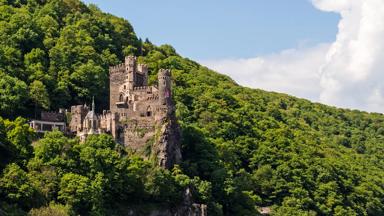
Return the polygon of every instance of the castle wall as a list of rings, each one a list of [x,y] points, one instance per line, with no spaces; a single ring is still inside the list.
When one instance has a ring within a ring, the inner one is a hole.
[[[50,112],[42,111],[41,114],[41,119],[42,121],[59,122],[64,122],[65,118],[65,116],[64,112],[60,113],[61,112]]]
[[[112,113],[110,112],[104,112],[100,117],[100,124],[99,124],[101,129],[106,132],[111,132],[112,130]]]
[[[144,83],[145,79],[143,74],[137,73],[135,79],[135,86],[142,86],[146,85]]]
[[[138,73],[142,74],[143,78],[143,81],[141,86],[147,86],[148,84],[148,68],[147,66],[143,64],[139,64],[137,67],[137,69]]]
[[[131,121],[127,124],[123,125],[124,131],[124,145],[136,151],[144,151],[149,150],[145,148],[151,148],[154,143],[155,129],[155,123],[154,118],[135,118],[129,120]]]
[[[130,56],[125,58],[125,63],[110,68],[110,111],[104,111],[102,115],[97,115],[95,118],[92,112],[92,119],[96,119],[97,133],[109,133],[114,137],[116,141],[138,152],[144,153],[145,157],[149,157],[156,158],[159,165],[166,168],[170,168],[181,160],[180,145],[180,135],[174,111],[171,92],[171,75],[170,70],[160,70],[158,75],[159,87],[151,86],[147,86],[148,78],[148,69],[146,65],[137,65],[135,57]],[[83,106],[75,106],[71,108],[72,120],[70,125],[71,131],[77,131],[79,135],[87,136],[86,132],[82,131],[82,127],[86,127],[87,121],[83,126],[85,116],[89,110]]]
[[[127,74],[125,71],[125,66],[126,65],[123,64],[113,67],[110,68],[110,74],[109,78],[110,86],[110,108],[111,112],[117,112],[117,110],[116,103],[119,102],[120,94],[120,86],[124,84],[126,80],[127,76]]]
[[[82,131],[83,127],[82,128],[84,118],[89,110],[88,107],[87,107],[83,105],[78,105],[76,106],[72,106],[71,109],[71,120],[69,126],[69,128],[72,133],[76,133],[77,132]]]

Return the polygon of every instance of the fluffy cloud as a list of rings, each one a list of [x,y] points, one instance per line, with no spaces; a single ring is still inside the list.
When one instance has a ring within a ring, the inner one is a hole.
[[[230,76],[240,84],[244,86],[259,88],[272,91],[283,92],[317,101],[319,98],[319,93],[321,89],[319,79],[320,81],[320,74],[318,72],[320,66],[324,64],[324,57],[329,49],[329,45],[324,44],[311,48],[301,48],[283,51],[279,53],[266,56],[247,59],[231,59],[204,61],[201,61],[201,63],[217,71]]]
[[[281,52],[276,54],[246,59],[233,59],[210,61],[203,61],[202,63],[213,69],[228,75],[241,84],[246,86],[287,93],[332,105],[341,107],[354,108],[370,111],[384,112],[384,86],[382,81],[384,77],[384,0],[312,0],[313,4],[320,10],[338,13],[342,16],[338,26],[339,30],[335,42],[329,45],[321,45],[311,48],[300,48]]]
[[[361,0],[347,1],[341,0],[337,1],[333,0],[317,0],[313,2],[317,8],[327,11],[334,11],[341,14],[341,19],[339,23],[339,30],[336,41],[332,45],[327,54],[326,59],[326,63],[321,68],[321,84],[322,90],[320,94],[320,100],[326,103],[344,107],[357,108],[373,111],[384,112],[384,86],[382,81],[384,77],[384,0]]]

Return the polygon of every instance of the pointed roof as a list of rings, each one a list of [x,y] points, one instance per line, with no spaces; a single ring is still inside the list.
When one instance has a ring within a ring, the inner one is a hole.
[[[92,102],[92,111],[96,110],[95,109],[94,97],[93,95]]]
[[[97,120],[97,116],[95,112],[95,109],[94,96],[92,100],[92,105],[91,109],[87,114],[85,118],[86,119],[88,119]]]

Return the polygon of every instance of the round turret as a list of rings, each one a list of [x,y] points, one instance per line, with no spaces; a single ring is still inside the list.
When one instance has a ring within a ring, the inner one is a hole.
[[[158,72],[159,91],[159,99],[160,105],[170,105],[171,99],[171,73],[169,69],[160,69],[159,74]]]

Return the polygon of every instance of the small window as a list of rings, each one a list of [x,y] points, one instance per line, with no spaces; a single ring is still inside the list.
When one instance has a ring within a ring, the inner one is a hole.
[[[126,85],[124,85],[124,91],[126,89]]]
[[[120,95],[119,101],[122,102],[123,100],[123,95]]]
[[[152,115],[152,110],[150,106],[149,107],[148,105],[147,110],[146,116],[149,117]]]

